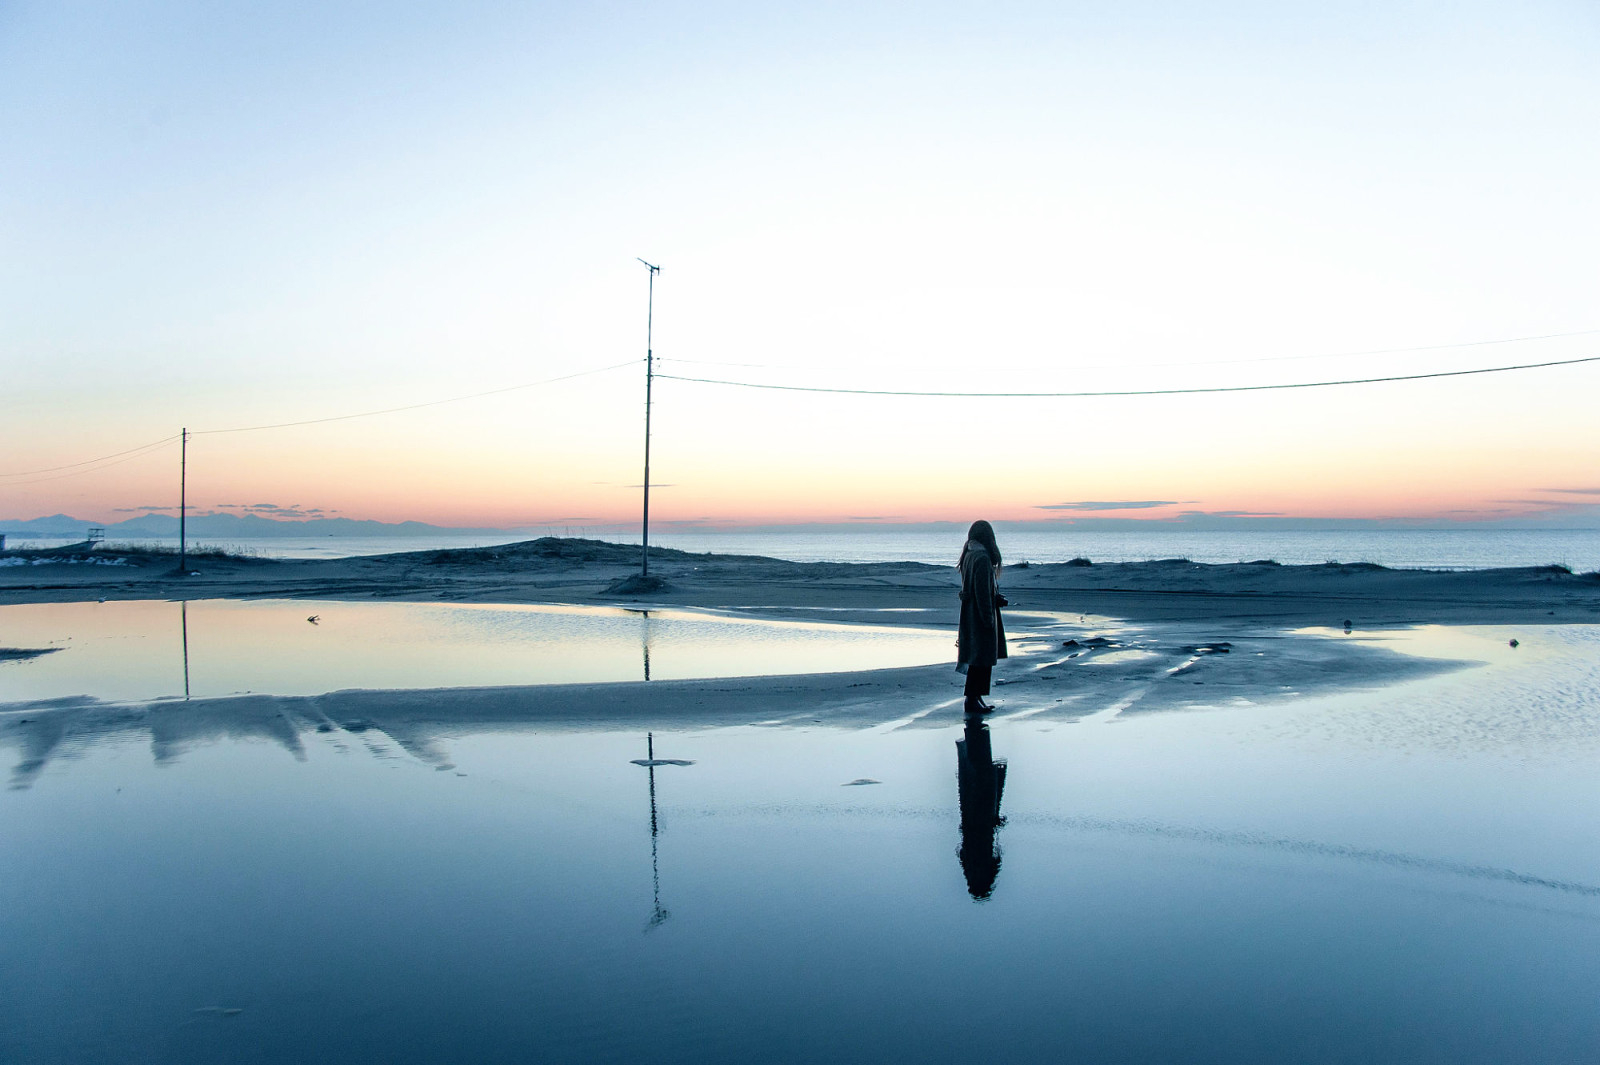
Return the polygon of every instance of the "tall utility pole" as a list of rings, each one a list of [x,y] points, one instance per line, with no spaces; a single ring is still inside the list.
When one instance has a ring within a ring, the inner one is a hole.
[[[660,271],[660,267],[639,258],[640,262],[647,266],[649,271],[649,301],[647,307],[647,367],[643,499],[641,576],[648,576],[648,533],[650,476],[649,470],[651,395],[653,376],[653,350],[652,341],[653,319],[653,280]]]
[[[186,553],[186,454],[189,432],[185,426],[182,431],[182,435],[180,467],[180,550],[179,573],[187,576]]]

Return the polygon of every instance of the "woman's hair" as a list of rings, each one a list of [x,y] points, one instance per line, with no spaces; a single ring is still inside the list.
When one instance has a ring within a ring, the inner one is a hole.
[[[977,520],[970,526],[967,536],[968,541],[976,541],[984,546],[994,566],[999,567],[1002,563],[1002,556],[997,544],[992,526],[985,520]],[[962,555],[963,560],[966,553],[966,549],[964,544]]]

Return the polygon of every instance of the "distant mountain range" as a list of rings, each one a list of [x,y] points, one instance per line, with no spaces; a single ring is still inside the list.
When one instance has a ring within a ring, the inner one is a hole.
[[[318,536],[381,537],[496,536],[516,536],[517,530],[445,527],[414,521],[394,523],[343,518],[276,519],[253,515],[209,513],[188,516],[185,530],[190,537],[247,539]],[[0,532],[16,539],[35,537],[51,539],[85,537],[87,528],[102,524],[59,514],[27,520],[0,519]],[[148,513],[121,521],[103,524],[108,539],[165,539],[178,537],[179,521],[173,516]]]

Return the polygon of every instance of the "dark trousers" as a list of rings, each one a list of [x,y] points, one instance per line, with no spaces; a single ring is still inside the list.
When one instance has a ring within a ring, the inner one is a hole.
[[[993,664],[983,664],[973,663],[969,665],[964,688],[964,695],[969,697],[987,695],[990,691]]]

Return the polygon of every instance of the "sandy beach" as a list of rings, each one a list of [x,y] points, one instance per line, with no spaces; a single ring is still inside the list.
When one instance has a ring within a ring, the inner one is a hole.
[[[710,609],[794,612],[795,617],[823,607],[847,621],[852,610],[948,609],[952,626],[959,579],[955,568],[913,563],[799,563],[767,558],[651,549],[651,575],[665,583],[658,589],[634,592],[619,586],[638,571],[639,548],[593,540],[546,538],[499,547],[399,553],[330,560],[277,560],[191,555],[188,577],[177,576],[175,556],[134,551],[10,552],[0,570],[0,605],[111,599],[310,598],[499,603],[646,603]],[[1366,628],[1416,624],[1515,622],[1579,623],[1600,620],[1600,574],[1574,574],[1560,567],[1459,571],[1394,570],[1364,563],[1287,566],[1268,561],[1212,566],[1176,559],[1133,563],[1007,566],[1001,581],[1015,609],[1098,615],[1131,621],[1216,622],[1294,627],[1315,625]]]

